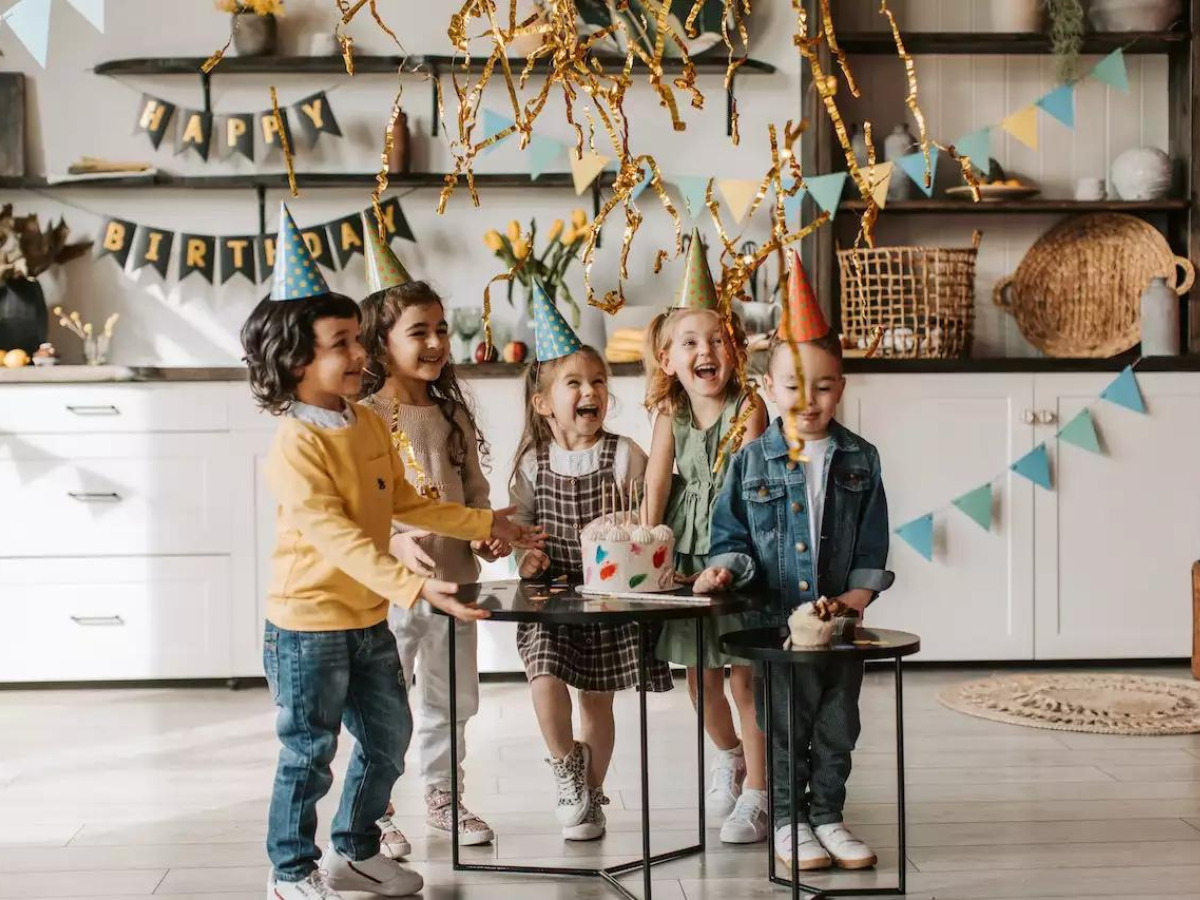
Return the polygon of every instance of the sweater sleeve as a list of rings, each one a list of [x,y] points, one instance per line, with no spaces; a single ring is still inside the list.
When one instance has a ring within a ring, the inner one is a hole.
[[[376,594],[406,608],[413,606],[418,600],[425,581],[401,565],[389,554],[378,549],[369,535],[348,515],[343,501],[330,474],[320,445],[302,433],[294,440],[277,441],[267,468],[269,482],[283,515],[325,560]]]
[[[526,472],[527,456],[515,468],[509,488],[509,505],[516,507],[511,520],[519,524],[530,525],[537,525],[536,510],[536,498],[534,486]],[[528,550],[514,549],[514,560],[518,569]]]

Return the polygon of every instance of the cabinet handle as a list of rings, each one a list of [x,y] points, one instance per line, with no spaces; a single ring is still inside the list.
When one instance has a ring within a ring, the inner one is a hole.
[[[119,494],[112,492],[68,492],[69,496],[76,501],[86,503],[116,503],[122,500]]]
[[[1032,425],[1038,420],[1034,411],[1029,409],[1023,410],[1021,420],[1023,424]]]
[[[112,405],[73,405],[67,404],[66,409],[70,412],[78,416],[115,416],[120,415],[119,409]]]
[[[1056,423],[1057,419],[1057,415],[1055,411],[1051,410],[1041,410],[1038,414],[1038,422],[1043,425],[1052,425]]]
[[[123,626],[125,622],[120,615],[96,616],[79,616],[71,615],[70,618],[76,625],[91,627]]]

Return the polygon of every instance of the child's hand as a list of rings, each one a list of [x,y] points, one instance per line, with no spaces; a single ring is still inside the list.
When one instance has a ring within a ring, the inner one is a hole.
[[[432,606],[460,620],[469,622],[490,617],[490,611],[481,609],[472,604],[463,604],[455,598],[458,588],[458,584],[430,579],[426,581],[422,589],[422,597]]]
[[[495,510],[491,538],[506,541],[514,547],[522,549],[538,549],[542,547],[547,536],[540,526],[522,525],[512,522],[510,516],[516,511],[516,507],[511,506],[500,510]]]
[[[856,610],[861,618],[872,598],[872,592],[864,589],[852,589],[833,599],[840,602],[847,607]]]
[[[422,577],[433,577],[435,562],[420,545],[419,541],[431,535],[429,531],[406,531],[393,536],[390,549],[398,561],[409,570]]]
[[[698,577],[693,586],[693,593],[699,595],[714,593],[730,589],[733,582],[732,572],[725,568],[706,568]]]
[[[471,541],[471,548],[475,555],[488,562],[493,562],[500,558],[507,557],[512,551],[511,546],[505,541],[497,539],[493,539],[486,541]]]
[[[535,578],[547,569],[550,564],[549,556],[541,550],[531,550],[525,554],[521,561],[518,572],[521,578]]]

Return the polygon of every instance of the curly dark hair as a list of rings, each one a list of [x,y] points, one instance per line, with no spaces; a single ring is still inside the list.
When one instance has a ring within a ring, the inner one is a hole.
[[[368,355],[368,362],[364,370],[362,398],[368,397],[383,388],[390,367],[388,345],[389,334],[399,321],[405,309],[432,304],[444,307],[442,299],[430,285],[423,281],[414,281],[373,293],[362,301],[362,340]],[[429,393],[450,426],[448,450],[451,462],[461,471],[467,459],[467,437],[457,415],[460,410],[474,433],[480,459],[485,462],[490,454],[490,447],[479,427],[474,410],[457,378],[453,361],[447,360],[437,379],[429,384]]]
[[[277,301],[266,298],[255,307],[241,329],[241,340],[245,355],[242,360],[248,365],[251,391],[259,407],[273,415],[283,415],[296,400],[296,389],[301,377],[296,374],[315,359],[314,323],[321,318],[352,318],[361,321],[361,313],[354,299],[341,294],[330,292],[302,300]]]

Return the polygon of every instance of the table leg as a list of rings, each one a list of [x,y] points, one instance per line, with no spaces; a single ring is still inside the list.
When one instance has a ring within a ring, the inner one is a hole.
[[[902,657],[895,657],[894,670],[896,730],[898,830],[899,857],[898,862],[898,894],[906,894],[906,822],[903,712]]]
[[[771,662],[765,662],[763,666],[764,670],[764,708],[763,712],[766,759],[766,782],[768,798],[768,812],[769,832],[767,846],[769,863],[768,868],[769,879],[773,882],[777,876],[774,840],[777,816],[773,783],[774,775],[774,755],[772,705],[773,698],[771,682],[773,671]]]
[[[706,846],[705,771],[705,690],[702,663],[704,659],[705,643],[703,621],[693,619],[696,631],[697,689],[697,754],[698,776],[698,820],[699,847],[702,852]]]
[[[644,900],[651,900],[652,894],[650,827],[650,807],[648,765],[647,703],[647,654],[649,650],[646,635],[647,626],[639,621],[637,625],[639,658],[639,680],[638,685],[639,705],[641,781],[642,827]]]
[[[798,782],[794,760],[797,749],[795,739],[797,713],[795,701],[797,676],[797,666],[789,665],[788,699],[788,737],[789,783],[791,850],[791,888],[792,900],[799,900],[800,894],[798,855]]]
[[[460,786],[459,781],[459,759],[457,730],[456,620],[447,616],[449,638],[448,643],[448,655],[449,675],[448,679],[449,699],[451,785],[452,823],[452,870],[459,870],[460,862],[459,823],[458,819]]]

